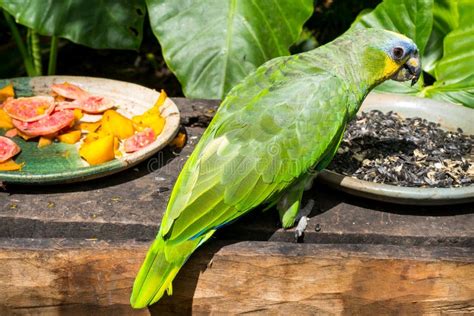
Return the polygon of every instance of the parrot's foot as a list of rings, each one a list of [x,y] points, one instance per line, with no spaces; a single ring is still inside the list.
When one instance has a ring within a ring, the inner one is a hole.
[[[310,199],[309,199],[305,207],[301,208],[300,209],[296,218],[295,221],[299,221],[295,229],[295,239],[298,240],[303,234],[307,226],[308,221],[308,217],[307,217],[310,213],[314,205],[314,200]]]

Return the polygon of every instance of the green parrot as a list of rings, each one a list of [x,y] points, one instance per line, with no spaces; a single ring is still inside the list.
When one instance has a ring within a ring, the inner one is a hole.
[[[416,83],[421,71],[418,49],[414,42],[405,36],[392,32],[376,29],[350,30],[333,41],[311,51],[295,55],[275,58],[262,65],[229,92],[180,174],[174,187],[158,233],[134,282],[131,304],[133,308],[143,308],[158,301],[165,292],[172,295],[172,282],[179,270],[194,251],[212,236],[218,228],[233,221],[260,205],[277,206],[283,227],[288,228],[294,225],[299,216],[300,206],[303,192],[317,172],[325,168],[334,156],[341,141],[346,125],[356,114],[362,102],[372,88],[390,78],[399,81],[412,80],[412,84]]]

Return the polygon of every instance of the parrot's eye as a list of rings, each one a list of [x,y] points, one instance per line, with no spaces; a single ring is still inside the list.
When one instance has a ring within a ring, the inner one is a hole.
[[[402,59],[402,58],[404,55],[404,49],[401,47],[395,47],[394,49],[393,47],[392,54],[393,52],[393,57],[398,60]]]

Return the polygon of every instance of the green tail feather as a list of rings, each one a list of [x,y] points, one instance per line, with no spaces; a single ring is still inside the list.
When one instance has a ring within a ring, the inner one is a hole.
[[[179,270],[193,252],[197,248],[210,237],[216,230],[212,230],[203,235],[193,239],[180,242],[175,242],[171,245],[167,245],[167,241],[163,240],[160,233],[153,243],[149,250],[137,276],[134,283],[130,302],[133,308],[143,308],[156,302],[164,295],[165,290],[170,296],[172,293],[172,282]]]

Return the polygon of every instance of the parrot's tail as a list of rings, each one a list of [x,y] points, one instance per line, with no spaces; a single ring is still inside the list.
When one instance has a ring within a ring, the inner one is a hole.
[[[205,234],[193,239],[168,245],[168,241],[165,241],[160,235],[155,239],[146,256],[145,260],[140,269],[134,283],[130,303],[133,308],[143,308],[156,302],[161,298],[166,290],[169,296],[172,294],[172,282],[178,272],[195,249],[201,245],[205,241],[214,233],[214,229]]]

